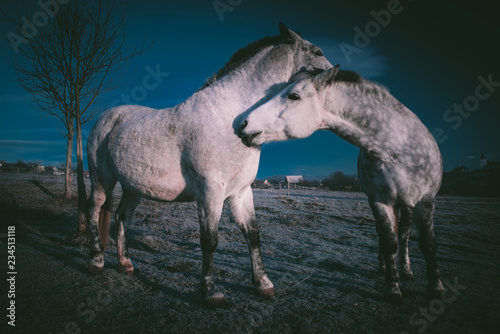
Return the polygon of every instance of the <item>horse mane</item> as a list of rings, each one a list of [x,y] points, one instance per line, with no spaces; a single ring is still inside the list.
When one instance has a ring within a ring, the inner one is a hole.
[[[215,83],[215,82],[236,69],[249,59],[255,55],[263,49],[269,46],[277,44],[283,37],[279,35],[269,37],[268,36],[256,41],[255,41],[240,49],[232,55],[228,62],[208,79],[205,82],[198,90],[201,90]]]
[[[345,83],[349,85],[358,91],[365,94],[370,95],[374,97],[379,99],[383,99],[390,95],[389,90],[384,86],[380,84],[376,83],[364,78],[356,72],[349,70],[338,70],[333,82],[340,82]],[[316,68],[312,70],[304,70],[300,71],[293,75],[289,80],[287,84],[288,85],[295,82],[306,79],[311,79],[325,70]]]
[[[357,91],[368,96],[377,100],[382,101],[388,99],[394,100],[398,104],[402,104],[391,95],[388,88],[383,85],[364,78],[356,72],[348,70],[339,70],[337,74],[334,79],[334,82],[342,82],[347,84]],[[395,110],[401,111],[399,107],[394,109]]]
[[[356,84],[360,84],[363,82],[363,78],[357,73],[353,71],[347,70],[339,70],[336,75],[334,79],[334,82],[343,82]]]
[[[311,79],[317,75],[323,72],[325,70],[318,68],[316,68],[312,70],[301,70],[298,72],[292,75],[287,84],[288,85],[293,83],[299,81],[306,79]]]
[[[364,82],[368,81],[360,76],[359,74],[353,71],[347,70],[338,70],[333,82],[343,82],[355,84],[360,84]],[[311,70],[303,70],[296,73],[289,79],[288,84],[305,79],[311,79],[315,76],[325,71],[319,68],[316,68]]]

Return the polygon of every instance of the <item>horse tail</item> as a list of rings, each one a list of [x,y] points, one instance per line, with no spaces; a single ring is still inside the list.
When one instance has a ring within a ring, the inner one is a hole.
[[[101,242],[103,249],[105,249],[107,244],[109,232],[112,203],[112,197],[113,196],[109,195],[100,210],[99,217],[99,234]]]

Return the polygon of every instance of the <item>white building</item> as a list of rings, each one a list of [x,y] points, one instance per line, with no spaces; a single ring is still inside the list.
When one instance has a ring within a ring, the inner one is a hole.
[[[286,183],[289,184],[296,184],[304,181],[302,175],[289,175],[291,176],[286,176]]]
[[[481,153],[480,160],[480,168],[486,168],[487,164],[487,160],[483,153]]]

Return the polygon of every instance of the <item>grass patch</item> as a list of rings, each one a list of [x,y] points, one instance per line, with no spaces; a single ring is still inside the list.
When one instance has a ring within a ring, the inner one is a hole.
[[[56,209],[59,203],[64,201],[64,199],[58,198],[55,199],[53,205],[43,205],[46,203],[39,203],[40,205],[36,207],[27,207],[19,204],[12,194],[8,194],[7,197],[0,201],[0,220],[9,225],[22,221],[40,221],[57,220],[66,216],[66,212],[59,209]]]

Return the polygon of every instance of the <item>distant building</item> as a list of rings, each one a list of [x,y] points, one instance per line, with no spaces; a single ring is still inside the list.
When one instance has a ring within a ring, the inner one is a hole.
[[[58,176],[60,175],[64,175],[64,172],[63,172],[56,167],[52,167],[51,170],[53,174],[54,175]]]
[[[255,188],[266,189],[272,187],[271,183],[266,179],[267,180],[256,180],[252,183],[252,187]]]
[[[302,176],[303,175],[289,175],[291,176],[286,176],[286,184],[295,184],[303,182],[304,180]]]
[[[466,166],[460,165],[459,166],[453,169],[452,172],[452,173],[459,174],[466,174],[470,171],[465,167]]]
[[[487,160],[483,153],[481,153],[480,160],[480,168],[486,168],[487,166]]]

